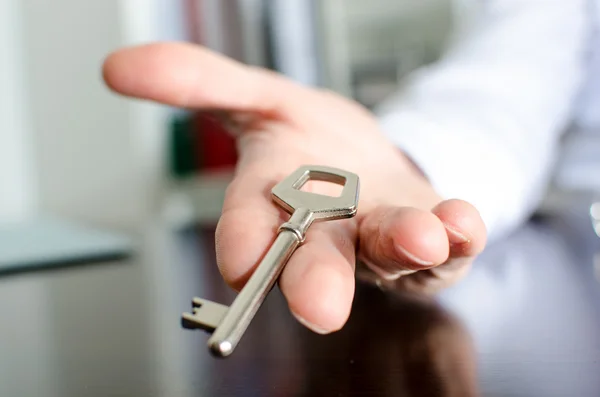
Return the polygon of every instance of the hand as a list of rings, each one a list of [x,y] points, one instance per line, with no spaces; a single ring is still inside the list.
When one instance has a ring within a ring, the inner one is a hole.
[[[455,200],[443,201],[406,157],[384,137],[372,115],[358,104],[328,92],[304,87],[271,72],[246,66],[197,46],[172,43],[160,43],[119,50],[106,59],[103,69],[106,84],[118,93],[180,107],[214,110],[226,115],[231,127],[240,133],[238,140],[240,157],[232,183],[228,189],[217,231],[217,261],[224,279],[236,290],[240,290],[274,238],[278,226],[288,218],[271,201],[270,188],[302,164],[319,164],[341,168],[358,174],[361,179],[361,195],[357,217],[347,220],[319,223],[312,226],[305,242],[293,255],[280,277],[279,284],[292,312],[300,322],[316,332],[326,333],[341,329],[348,317],[354,294],[356,261],[364,263],[381,277],[407,289],[434,292],[455,282],[467,271],[474,257],[482,251],[486,238],[485,227],[476,209],[466,202]],[[316,184],[310,188],[324,195],[331,191],[327,185]]]

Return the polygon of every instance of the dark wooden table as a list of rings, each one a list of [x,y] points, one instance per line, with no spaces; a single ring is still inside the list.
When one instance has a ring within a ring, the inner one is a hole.
[[[206,348],[207,333],[180,328],[180,313],[189,310],[191,296],[200,296],[227,303],[235,296],[222,282],[215,265],[211,229],[171,233],[160,227],[149,228],[140,235],[138,255],[128,260],[75,266],[54,270],[10,275],[0,279],[0,397],[25,396],[208,396],[328,396],[557,396],[600,397],[600,271],[600,240],[593,232],[584,208],[565,215],[530,223],[509,238],[488,248],[466,280],[434,301],[381,289],[359,281],[350,322],[340,332],[325,336],[315,335],[294,322],[278,289],[271,294],[233,356],[225,360],[212,358]]]

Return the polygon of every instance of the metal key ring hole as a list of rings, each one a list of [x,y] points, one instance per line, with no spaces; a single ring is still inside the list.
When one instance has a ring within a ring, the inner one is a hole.
[[[301,191],[307,182],[317,182],[314,186],[318,187],[320,185],[329,188],[328,194],[322,194],[331,197],[340,197],[343,192],[343,188],[347,182],[347,178],[344,176],[316,170],[307,170],[292,186],[292,188]],[[331,190],[334,188],[331,184],[335,185],[340,189]],[[321,194],[316,192],[309,192],[315,194]],[[317,183],[322,181],[322,184]]]

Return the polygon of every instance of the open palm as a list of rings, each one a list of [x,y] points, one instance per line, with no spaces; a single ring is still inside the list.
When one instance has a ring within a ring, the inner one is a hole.
[[[434,292],[457,281],[485,246],[486,231],[478,212],[468,203],[458,200],[443,201],[405,156],[384,137],[372,115],[358,104],[329,92],[301,86],[272,72],[243,65],[197,46],[177,43],[158,43],[120,50],[110,55],[104,65],[104,76],[108,86],[119,93],[181,107],[213,110],[223,116],[230,129],[237,133],[240,156],[234,179],[228,189],[217,231],[217,261],[224,279],[237,291],[242,287],[270,245],[286,215],[271,202],[270,189],[299,166],[306,164],[326,165],[354,172],[362,178],[359,212],[353,219],[315,224],[308,233],[306,241],[291,258],[278,281],[293,314],[304,324],[316,332],[327,333],[341,328],[348,317],[354,293],[355,263],[364,263],[380,277],[402,287],[427,292]],[[331,187],[319,184],[312,187],[314,192],[328,194]]]

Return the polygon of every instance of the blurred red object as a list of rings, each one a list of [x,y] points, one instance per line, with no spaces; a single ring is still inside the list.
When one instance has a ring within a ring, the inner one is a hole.
[[[229,170],[233,168],[237,161],[237,154],[235,138],[231,136],[216,118],[208,112],[197,111],[193,114],[194,146],[194,155],[196,163],[196,169],[202,172]],[[186,13],[187,25],[189,30],[188,34],[192,42],[203,45],[208,45],[205,35],[206,31],[204,9],[205,5],[203,0],[183,0]]]
[[[222,126],[218,119],[206,112],[197,112],[194,117],[194,123],[197,136],[195,149],[198,169],[202,171],[211,171],[232,169],[235,165],[238,158],[235,138],[228,133],[226,129]]]

